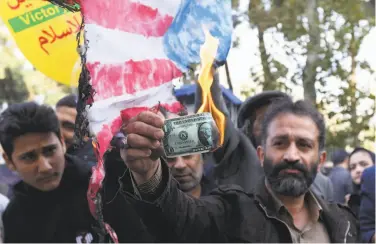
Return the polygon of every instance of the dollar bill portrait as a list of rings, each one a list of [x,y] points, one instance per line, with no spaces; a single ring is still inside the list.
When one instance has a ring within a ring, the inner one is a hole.
[[[198,130],[198,138],[201,144],[205,146],[211,146],[213,142],[212,133],[212,127],[210,123],[206,122],[200,124]]]

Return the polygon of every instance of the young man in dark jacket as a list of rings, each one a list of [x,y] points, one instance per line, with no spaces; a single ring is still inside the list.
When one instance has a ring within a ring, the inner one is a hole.
[[[126,126],[125,131],[128,136],[128,146],[122,153],[131,172],[128,180],[134,182],[133,188],[127,188],[127,194],[135,199],[134,204],[145,222],[152,228],[160,222],[166,222],[170,234],[177,237],[176,241],[189,242],[295,242],[319,242],[323,243],[334,242],[356,242],[358,236],[355,216],[344,206],[328,203],[318,198],[309,189],[316,175],[318,164],[325,162],[325,124],[321,115],[308,103],[301,101],[294,103],[288,99],[272,105],[265,116],[262,131],[262,146],[258,147],[258,155],[262,164],[266,177],[260,180],[253,194],[244,192],[240,187],[222,186],[209,197],[194,199],[179,191],[165,165],[160,159],[150,156],[154,150],[158,148],[158,140],[163,137],[163,118],[151,112],[141,113]]]
[[[0,115],[0,142],[4,151],[4,158],[8,167],[19,174],[22,181],[15,186],[15,195],[3,215],[4,233],[4,241],[13,243],[20,242],[28,243],[39,242],[65,243],[70,242],[99,242],[98,227],[97,222],[90,213],[86,196],[91,172],[91,167],[76,157],[65,154],[66,146],[60,131],[59,123],[54,111],[49,107],[32,103],[14,104]],[[130,204],[123,198],[116,194],[119,187],[116,177],[114,180],[109,169],[104,186],[103,211],[104,219],[116,232],[120,242],[136,242],[143,241],[147,242],[154,241],[149,236],[144,226]],[[104,235],[104,241],[109,242],[109,235]]]

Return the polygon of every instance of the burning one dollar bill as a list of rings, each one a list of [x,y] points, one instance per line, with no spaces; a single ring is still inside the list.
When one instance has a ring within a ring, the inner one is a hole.
[[[218,148],[219,142],[219,132],[211,114],[209,113],[200,113],[198,114],[185,116],[166,120],[163,129],[165,133],[165,136],[163,140],[163,145],[165,153],[168,158],[193,154],[210,152]]]

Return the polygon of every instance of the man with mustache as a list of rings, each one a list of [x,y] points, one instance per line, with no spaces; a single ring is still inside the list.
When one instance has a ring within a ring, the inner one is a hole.
[[[288,94],[278,91],[264,91],[248,98],[244,101],[239,110],[238,122],[238,126],[240,129],[248,138],[251,141],[254,148],[261,146],[262,134],[262,125],[263,119],[268,108],[275,100],[276,103],[280,99],[292,99]],[[318,196],[327,201],[333,201],[333,186],[329,178],[323,175],[319,170],[313,183],[311,186],[311,188]]]
[[[204,166],[205,163],[203,158],[203,154],[196,154],[192,155],[189,155],[166,159],[167,164],[170,169],[173,176],[179,183],[179,189],[186,193],[187,193],[196,198],[203,196],[209,195],[210,191],[216,187],[214,178],[213,177],[213,171],[209,170],[205,173]],[[179,115],[170,113],[162,107],[160,107],[160,111],[166,119],[170,119],[178,117],[180,115],[185,115],[188,113],[180,113]]]
[[[152,112],[144,112],[133,118],[125,128],[128,136],[128,146],[121,153],[126,156],[125,162],[130,170],[130,175],[127,175],[128,184],[124,184],[126,195],[135,199],[134,204],[143,220],[151,230],[160,222],[167,223],[169,235],[177,237],[175,241],[184,242],[295,242],[319,242],[323,243],[334,242],[356,242],[358,237],[356,219],[347,207],[327,202],[318,198],[309,189],[316,176],[318,165],[326,160],[325,143],[325,125],[322,115],[308,103],[303,101],[293,102],[288,98],[270,106],[265,116],[262,128],[262,144],[256,149],[266,176],[259,181],[254,193],[246,193],[240,186],[221,186],[210,196],[195,200],[179,190],[166,165],[159,157],[149,156],[158,151],[159,141],[163,136],[163,118]]]

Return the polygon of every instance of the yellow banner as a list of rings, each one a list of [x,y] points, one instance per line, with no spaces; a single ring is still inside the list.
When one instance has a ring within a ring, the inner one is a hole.
[[[72,13],[64,9],[42,0],[0,0],[0,16],[3,20],[24,56],[33,64],[36,69],[52,79],[69,86],[77,86],[78,79],[80,72],[80,59],[77,51],[77,45],[76,36],[80,29],[82,19],[80,13]]]

